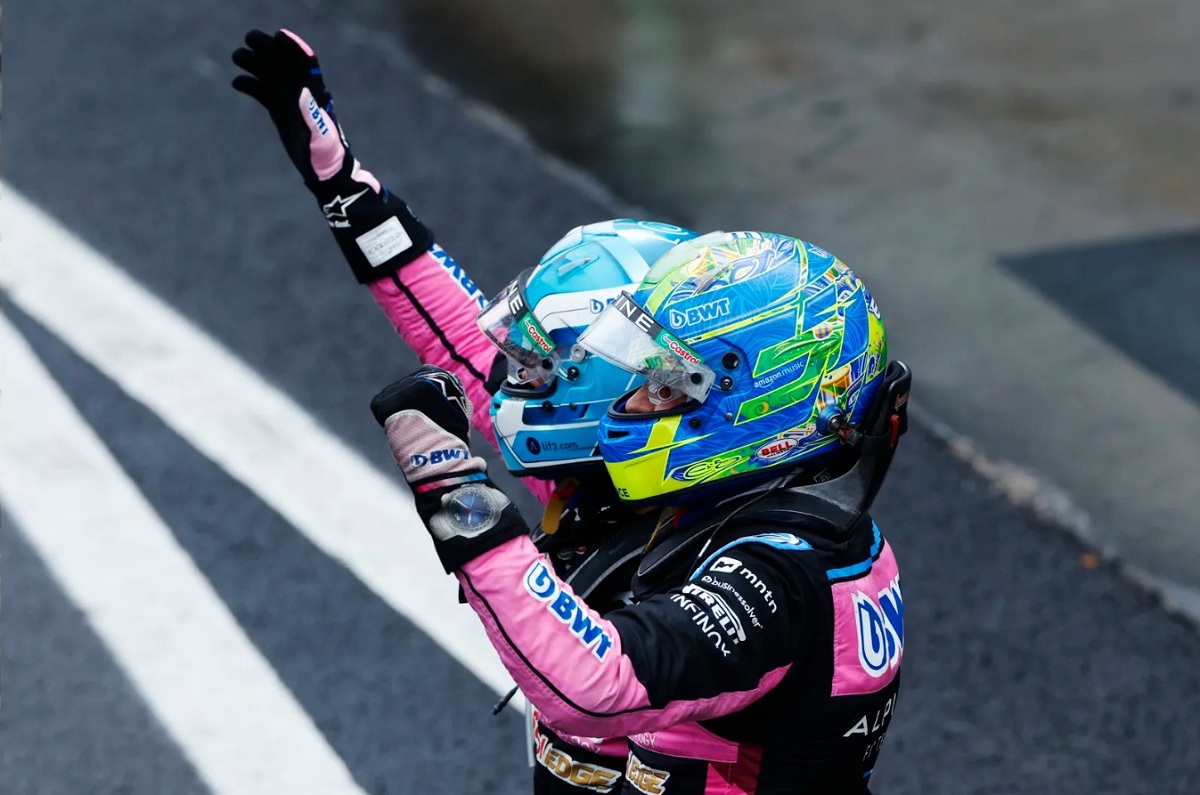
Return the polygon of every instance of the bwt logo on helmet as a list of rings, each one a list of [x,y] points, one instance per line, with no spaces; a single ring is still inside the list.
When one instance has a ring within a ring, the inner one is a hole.
[[[715,320],[730,313],[729,298],[722,298],[684,310],[670,309],[668,315],[668,321],[671,327],[677,329],[689,325],[695,325],[706,321]]]
[[[412,468],[418,468],[430,465],[436,465],[457,460],[466,460],[469,454],[466,449],[437,449],[424,454],[412,454],[410,459]]]
[[[601,625],[595,622],[587,612],[587,608],[571,593],[561,588],[561,584],[542,561],[537,561],[530,568],[524,578],[525,589],[535,598],[545,603],[546,609],[562,622],[584,647],[588,648],[597,659],[603,660],[612,645],[612,640]]]

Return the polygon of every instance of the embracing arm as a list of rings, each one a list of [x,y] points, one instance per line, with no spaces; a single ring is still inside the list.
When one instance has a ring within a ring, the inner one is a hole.
[[[739,540],[735,557],[727,544],[679,587],[602,617],[574,594],[530,540],[528,530],[506,496],[487,477],[486,466],[468,450],[470,403],[457,377],[427,366],[381,391],[371,402],[372,412],[384,430],[395,460],[414,493],[414,503],[445,570],[456,574],[469,603],[480,617],[492,643],[521,690],[556,730],[584,736],[623,736],[736,712],[761,697],[784,678],[813,627],[812,600],[790,556],[812,549],[798,538],[784,543],[777,534]],[[439,450],[436,462],[426,451]]]
[[[463,564],[456,572],[468,600],[482,620],[492,642],[517,684],[553,727],[578,734],[628,735],[732,713],[760,698],[777,685],[787,673],[806,632],[811,631],[806,606],[780,572],[779,554],[760,544],[745,544],[734,557],[723,557],[696,572],[685,585],[601,617],[560,581],[526,538],[516,536]]]

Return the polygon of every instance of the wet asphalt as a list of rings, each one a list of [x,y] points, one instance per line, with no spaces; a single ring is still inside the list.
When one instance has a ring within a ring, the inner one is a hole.
[[[317,47],[357,155],[436,230],[440,242],[492,292],[571,225],[621,214],[630,208],[559,169],[428,79],[412,55],[391,37],[311,6],[279,2],[191,4],[54,0],[14,7],[6,16],[4,179],[262,373],[384,472],[392,466],[365,405],[378,386],[415,365],[365,291],[353,282],[260,110],[228,88],[228,54],[249,27],[292,26]],[[905,687],[874,782],[880,793],[1194,793],[1200,787],[1200,637],[1106,565],[1093,568],[1073,537],[1010,506],[918,424],[907,438],[876,512],[903,569],[908,630]],[[162,517],[367,792],[522,792],[528,780],[518,719],[485,717],[492,696],[462,668],[254,497],[11,303],[5,309]],[[4,707],[0,714],[0,787],[13,792],[188,792],[202,790],[195,773],[128,680],[6,515],[2,542]]]

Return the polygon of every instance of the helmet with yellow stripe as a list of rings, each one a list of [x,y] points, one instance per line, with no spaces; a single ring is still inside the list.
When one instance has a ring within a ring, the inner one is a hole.
[[[810,243],[778,234],[739,232],[708,234],[677,246],[656,263],[635,291],[623,291],[578,340],[584,348],[645,379],[652,411],[627,411],[634,389],[615,401],[599,424],[599,449],[620,497],[634,503],[676,503],[700,499],[703,492],[726,492],[802,468],[816,469],[837,458],[867,414],[884,378],[887,361],[886,335],[878,309],[862,281],[836,257]]]

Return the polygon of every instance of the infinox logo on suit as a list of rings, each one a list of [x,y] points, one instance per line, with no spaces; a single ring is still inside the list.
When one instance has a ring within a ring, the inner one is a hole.
[[[612,640],[601,625],[588,614],[587,609],[573,594],[562,588],[562,584],[540,559],[530,567],[524,578],[525,589],[536,599],[544,603],[546,609],[562,622],[584,647],[588,648],[597,659],[603,660],[612,645]]]

